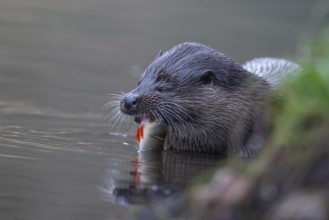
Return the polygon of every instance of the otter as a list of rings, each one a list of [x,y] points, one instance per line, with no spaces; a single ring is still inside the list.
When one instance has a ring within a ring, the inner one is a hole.
[[[257,155],[268,135],[268,120],[267,97],[283,76],[295,71],[299,66],[295,63],[281,59],[269,58],[259,58],[241,65],[222,53],[203,44],[191,42],[187,42],[175,46],[166,52],[160,52],[155,59],[145,70],[138,82],[137,87],[122,97],[119,107],[122,113],[135,117],[135,121],[139,123],[144,121],[155,122],[164,129],[164,149],[172,149],[180,151],[190,151],[202,153],[213,153],[225,155],[237,154],[243,156]]]

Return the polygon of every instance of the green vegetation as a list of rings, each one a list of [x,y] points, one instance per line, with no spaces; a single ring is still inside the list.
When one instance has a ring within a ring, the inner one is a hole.
[[[312,50],[312,56],[306,60],[302,60],[303,68],[302,74],[291,84],[284,85],[282,91],[285,95],[285,101],[282,112],[276,119],[276,132],[274,135],[274,144],[292,143],[290,144],[308,142],[310,133],[309,132],[313,133],[314,130],[322,129],[322,126],[329,124],[329,33],[322,38],[318,40]]]

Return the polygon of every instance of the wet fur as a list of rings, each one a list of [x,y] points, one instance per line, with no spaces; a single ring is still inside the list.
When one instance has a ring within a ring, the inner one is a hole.
[[[182,43],[164,53],[160,52],[156,58],[147,68],[143,74],[136,88],[126,95],[138,94],[137,107],[126,113],[130,115],[139,115],[145,118],[154,118],[166,128],[167,134],[165,141],[165,149],[170,149],[209,153],[234,154],[251,154],[258,150],[249,144],[255,140],[266,135],[266,119],[265,108],[266,97],[270,87],[268,83],[260,77],[247,71],[241,66],[228,57],[219,52],[204,45],[196,43]]]

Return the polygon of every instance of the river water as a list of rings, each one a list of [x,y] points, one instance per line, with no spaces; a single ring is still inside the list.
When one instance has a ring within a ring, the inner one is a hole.
[[[114,126],[102,106],[110,99],[107,94],[128,91],[133,88],[143,70],[161,48],[165,50],[178,43],[185,41],[198,41],[220,50],[240,62],[259,56],[277,56],[289,58],[295,54],[297,45],[308,21],[310,12],[314,4],[314,0],[268,1],[254,0],[186,1],[115,0],[1,0],[0,5],[0,220],[105,219],[117,219],[129,216],[132,207],[150,204],[160,204],[163,200],[180,191],[196,176],[202,171],[217,164],[219,160],[216,156],[169,152],[153,154],[138,153],[134,135],[133,121]]]

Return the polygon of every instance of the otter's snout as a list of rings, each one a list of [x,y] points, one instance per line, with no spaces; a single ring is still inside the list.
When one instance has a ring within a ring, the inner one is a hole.
[[[139,95],[133,94],[128,94],[124,96],[120,103],[120,109],[123,113],[130,114],[135,114],[137,106],[138,96]]]

